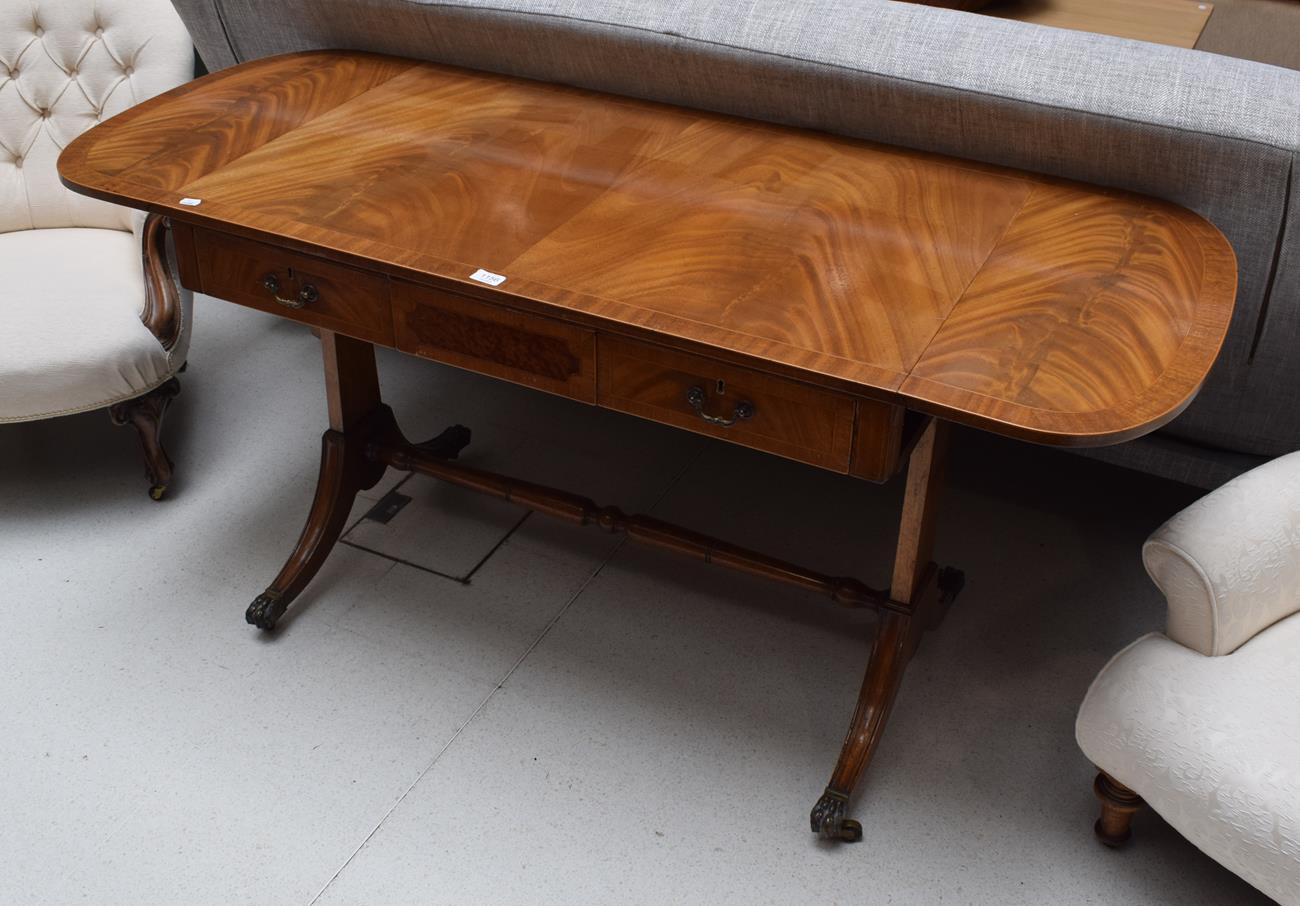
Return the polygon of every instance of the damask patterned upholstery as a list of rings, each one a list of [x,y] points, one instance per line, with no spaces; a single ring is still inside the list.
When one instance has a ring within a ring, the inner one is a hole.
[[[1226,655],[1273,623],[1300,610],[1300,484],[1300,453],[1282,457],[1239,477],[1169,520],[1143,546],[1146,570],[1168,599],[1168,637],[1205,655]]]
[[[1143,797],[1159,814],[1200,849],[1280,903],[1300,906],[1300,454],[1288,455],[1241,476],[1173,518],[1153,535],[1143,550],[1148,570],[1168,598],[1170,635],[1150,634],[1121,651],[1098,675],[1080,708],[1075,732],[1082,751],[1099,768]]]
[[[0,422],[27,420],[95,408],[140,395],[166,380],[184,361],[188,340],[188,296],[182,338],[168,353],[139,322],[145,301],[139,237],[144,215],[75,194],[61,185],[56,170],[57,156],[72,139],[96,123],[190,78],[194,54],[186,31],[168,0],[0,0],[0,281]]]

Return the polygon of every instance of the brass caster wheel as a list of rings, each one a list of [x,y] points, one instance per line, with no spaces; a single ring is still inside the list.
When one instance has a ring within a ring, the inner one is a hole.
[[[861,823],[854,819],[844,818],[840,824],[840,832],[839,839],[843,842],[850,842],[848,843],[860,842],[863,838],[863,831]]]
[[[149,496],[155,501],[161,501],[165,495],[167,490],[167,485],[154,485],[149,490]]]

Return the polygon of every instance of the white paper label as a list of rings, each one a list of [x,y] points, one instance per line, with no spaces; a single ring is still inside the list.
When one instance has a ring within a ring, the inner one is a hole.
[[[493,286],[499,286],[507,280],[506,276],[490,272],[483,269],[479,269],[469,276],[471,279]]]
[[[202,205],[202,199],[186,197],[181,199],[179,203],[184,206],[190,206],[192,207]]]

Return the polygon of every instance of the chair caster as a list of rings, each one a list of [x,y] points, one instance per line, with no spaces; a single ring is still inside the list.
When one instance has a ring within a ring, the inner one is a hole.
[[[848,800],[847,796],[832,790],[827,790],[814,807],[810,816],[811,830],[818,835],[820,839],[833,842],[844,842],[849,843],[860,842],[863,838],[863,831],[861,823],[845,816]]]
[[[161,501],[165,495],[167,490],[167,485],[163,484],[156,485],[153,485],[149,490],[149,496],[155,501]]]
[[[270,631],[274,629],[278,621],[287,609],[288,602],[283,599],[280,593],[273,590],[268,590],[256,598],[246,611],[246,622],[264,631]]]

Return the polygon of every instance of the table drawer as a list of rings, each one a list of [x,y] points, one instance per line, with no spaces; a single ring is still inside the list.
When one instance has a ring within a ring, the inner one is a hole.
[[[426,286],[396,280],[392,283],[394,327],[397,349],[420,356],[586,402],[595,403],[595,338],[592,332],[540,315],[527,314]]]
[[[601,337],[599,349],[599,400],[600,405],[840,472],[848,472],[853,446],[854,398],[774,376],[651,345]]]
[[[367,341],[393,346],[392,316],[388,298],[387,277],[258,242],[204,230],[195,230],[193,236],[202,291],[217,297]]]

